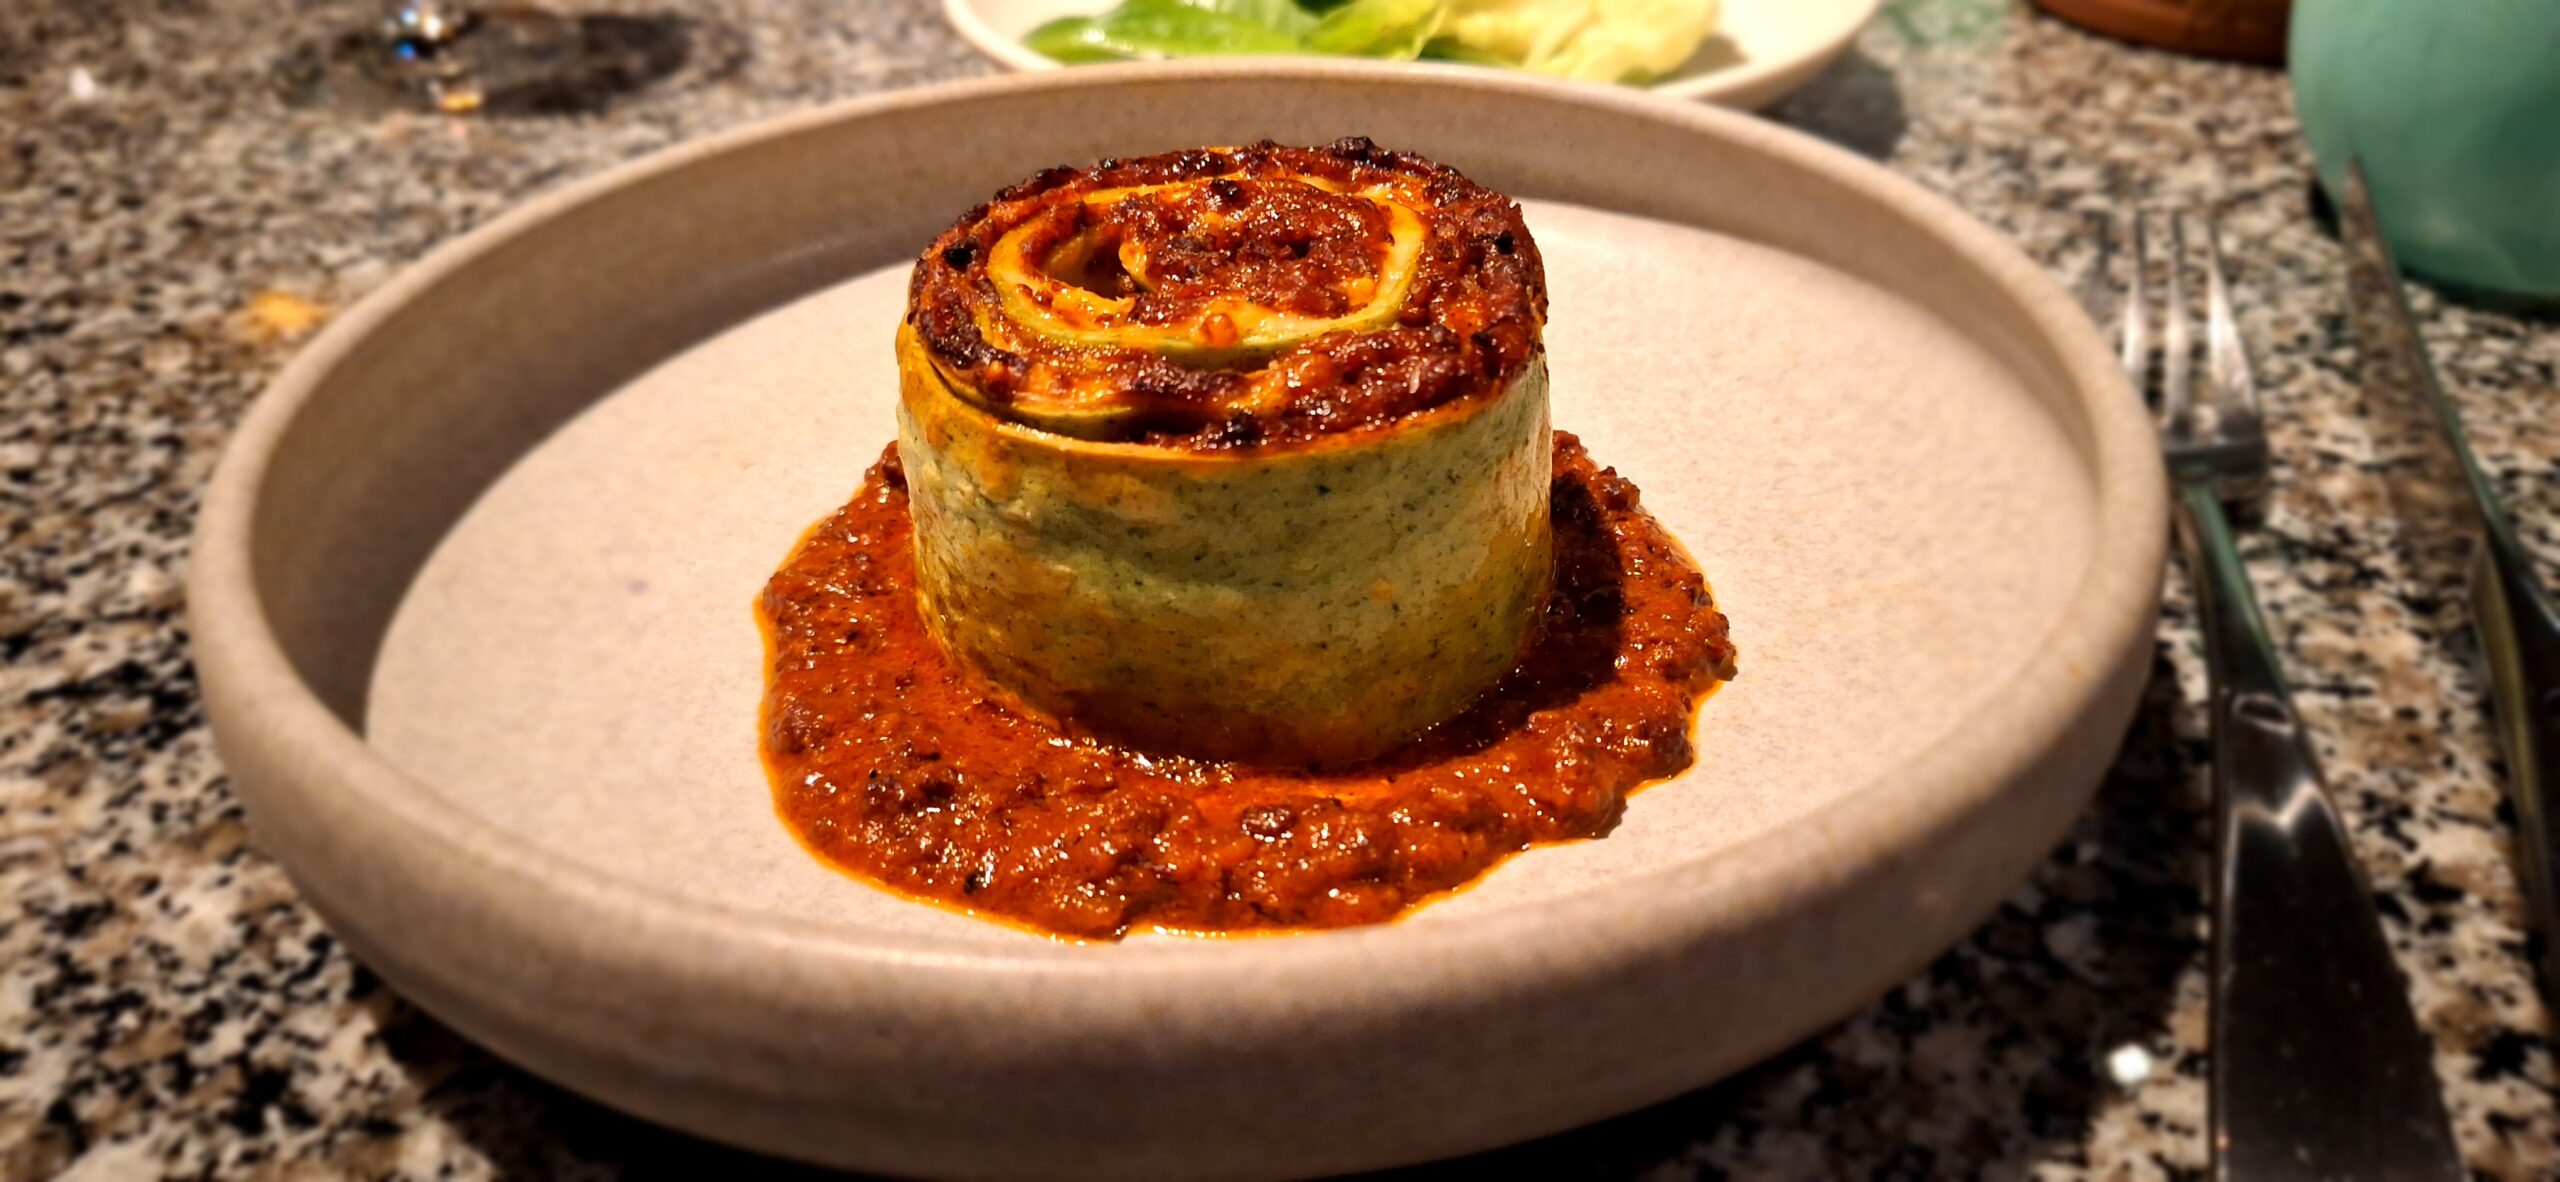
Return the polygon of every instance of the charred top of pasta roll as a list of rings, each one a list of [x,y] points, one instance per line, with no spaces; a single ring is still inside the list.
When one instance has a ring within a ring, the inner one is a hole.
[[[1542,263],[1516,203],[1442,165],[1354,138],[1316,149],[1272,144],[1198,149],[1042,172],[968,212],[922,254],[913,275],[908,316],[940,376],[954,394],[1004,419],[1067,436],[1208,450],[1286,443],[1360,430],[1498,393],[1537,362],[1547,303]]]

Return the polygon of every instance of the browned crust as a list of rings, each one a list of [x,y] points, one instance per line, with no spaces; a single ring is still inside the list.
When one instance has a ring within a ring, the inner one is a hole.
[[[933,358],[1000,412],[1024,390],[1064,372],[1103,376],[1137,406],[1113,438],[1206,450],[1298,441],[1381,426],[1427,410],[1493,395],[1525,372],[1539,354],[1547,301],[1542,262],[1516,203],[1440,164],[1353,137],[1319,148],[1286,147],[1268,141],[1234,149],[1204,148],[1039,172],[966,213],[922,253],[912,275],[908,317]],[[984,339],[977,319],[994,309],[997,295],[987,273],[988,252],[1006,232],[1068,200],[1097,189],[1168,183],[1231,174],[1259,177],[1315,176],[1360,185],[1400,180],[1420,196],[1429,236],[1398,323],[1379,332],[1333,333],[1283,349],[1244,368],[1211,368],[1182,364],[1147,351],[1079,348],[1042,342],[1004,347]],[[1234,406],[1254,375],[1277,370],[1286,396],[1254,412]]]

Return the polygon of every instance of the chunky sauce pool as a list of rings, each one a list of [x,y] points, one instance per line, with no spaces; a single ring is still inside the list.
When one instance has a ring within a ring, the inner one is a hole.
[[[901,891],[1079,937],[1113,937],[1138,925],[1205,932],[1376,923],[1535,842],[1600,835],[1616,822],[1629,791],[1691,764],[1690,726],[1697,701],[1732,671],[1734,652],[1702,577],[1614,471],[1596,468],[1570,434],[1557,433],[1554,460],[1555,585],[1538,637],[1513,671],[1471,709],[1379,759],[1349,770],[1318,772],[1161,756],[1105,744],[1021,706],[935,645],[916,612],[908,493],[894,448],[870,471],[854,500],[818,527],[770,580],[760,604],[773,646],[762,744],[781,814],[805,845],[833,864]]]

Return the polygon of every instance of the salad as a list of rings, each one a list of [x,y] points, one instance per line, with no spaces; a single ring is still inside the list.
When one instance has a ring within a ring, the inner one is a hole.
[[[1066,64],[1216,55],[1331,54],[1402,60],[1427,59],[1512,67],[1566,78],[1643,84],[1686,62],[1716,26],[1720,0],[1125,0],[1109,12],[1050,21],[1025,36],[1027,47]]]

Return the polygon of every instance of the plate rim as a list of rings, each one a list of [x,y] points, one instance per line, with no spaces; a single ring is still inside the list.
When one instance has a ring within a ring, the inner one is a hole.
[[[592,876],[671,904],[670,913],[696,920],[735,912],[756,927],[811,928],[829,944],[867,943],[837,930],[657,891],[538,850],[440,797],[431,784],[396,768],[331,711],[295,672],[264,617],[247,557],[258,484],[286,426],[356,345],[429,286],[526,230],[636,181],[744,146],[842,120],[891,116],[906,108],[986,95],[1081,87],[1110,88],[1133,75],[1162,80],[1167,67],[1153,64],[1005,76],[872,96],[741,127],[655,152],[540,195],[429,253],[333,322],[282,370],[244,417],[207,487],[195,540],[188,601],[201,658],[224,682],[257,689],[264,704],[285,713],[263,720],[303,750],[352,760],[371,782],[434,808],[434,820],[462,820],[498,848],[519,844],[547,869],[568,871],[572,880]],[[2002,264],[2039,299],[2041,317],[2075,356],[2066,356],[2118,391],[2121,414],[2090,416],[2097,466],[2095,549],[2071,603],[2100,608],[2111,635],[2148,627],[2155,601],[2149,578],[2125,579],[2117,566],[2156,572],[2165,562],[2165,488],[2147,424],[2112,357],[2061,286],[1994,231],[1926,189],[1832,145],[1716,108],[1679,106],[1631,96],[1614,101],[1633,115],[1710,126],[1858,185],[1908,199],[1933,224]],[[1138,942],[1111,946],[1137,960],[1141,949],[1184,949],[1181,959],[1261,960],[1272,950],[1345,947],[1385,936],[1463,943],[1458,934],[1624,893],[1621,881],[1448,924],[1378,925],[1238,944],[1201,941]],[[1994,697],[1919,756],[1933,769],[1945,762],[1946,744],[1984,733],[1985,718],[2037,719],[2051,710],[2002,711],[2018,686],[2071,661],[2045,646]],[[1881,825],[1827,816],[1869,794],[1863,790],[1748,840],[1711,861],[1727,867],[1756,860],[1750,854],[1815,821],[1836,837],[1872,835]],[[1279,68],[1264,63],[1184,63],[1175,70],[1207,76],[1383,74],[1412,80],[1410,66],[1324,62]],[[1435,84],[1538,89],[1481,71],[1459,71]],[[1651,871],[1645,878],[1687,878],[1691,863]],[[1566,101],[1610,103],[1605,91],[1572,94]],[[1055,964],[1053,957],[998,957],[1002,960]],[[919,936],[899,936],[887,942],[910,947]]]
[[[1673,99],[1703,101],[1743,109],[1756,109],[1777,100],[1814,76],[1848,50],[1859,34],[1877,18],[1886,0],[1841,0],[1844,19],[1805,52],[1781,59],[1744,61],[1740,65],[1633,89]],[[980,55],[1013,71],[1042,72],[1069,68],[1066,64],[1037,52],[996,30],[978,11],[976,0],[941,0],[944,18]],[[1527,72],[1496,69],[1489,72],[1535,79],[1549,85],[1592,86],[1615,89],[1612,84],[1549,78]],[[1289,61],[1289,57],[1264,56],[1230,59],[1261,62]],[[1427,63],[1388,62],[1383,64],[1408,67]],[[1159,66],[1173,63],[1146,62],[1133,65]]]
[[[863,97],[753,123],[660,150],[541,194],[429,252],[330,324],[279,373],[242,419],[204,493],[187,584],[189,629],[219,752],[238,783],[292,797],[295,816],[243,796],[270,852],[339,828],[395,832],[421,845],[398,856],[433,859],[451,890],[438,904],[523,935],[597,971],[644,972],[773,1013],[872,1013],[907,1004],[938,1014],[1003,1012],[1036,1000],[1056,1027],[1095,1032],[1156,1028],[1161,1013],[1197,1008],[1202,985],[1253,975],[1265,992],[1292,982],[1364,981],[1363,991],[1330,1003],[1370,1024],[1520,996],[1678,954],[1725,933],[1784,918],[1808,897],[1830,896],[1916,842],[1939,843],[2000,802],[2023,774],[2046,765],[2113,690],[2127,711],[2152,647],[2168,527],[2166,484],[2148,418],[2098,332],[2060,282],[2008,240],[1936,193],[1844,149],[1740,113],[1604,87],[1565,88],[1493,72],[1328,58],[1107,66],[1000,76]],[[2093,550],[2051,638],[1978,707],[1874,787],[1861,787],[1719,853],[1446,923],[1400,923],[1243,941],[1153,940],[1094,946],[851,930],[678,894],[558,855],[506,831],[393,765],[300,678],[269,624],[257,588],[253,526],[268,465],[298,414],[369,337],[427,290],[535,228],[643,180],[838,122],[884,118],[939,104],[1131,85],[1224,80],[1350,81],[1387,87],[1452,87],[1583,106],[1727,140],[1895,207],[1999,283],[2043,335],[2088,424]],[[494,1021],[556,1025],[537,998],[473,998]],[[296,877],[301,894],[337,927],[349,912]],[[666,1021],[595,998],[596,1020]],[[1569,966],[1541,953],[1563,929],[1577,934]],[[1409,968],[1464,957],[1466,974],[1414,973]],[[324,779],[327,791],[268,781]]]

